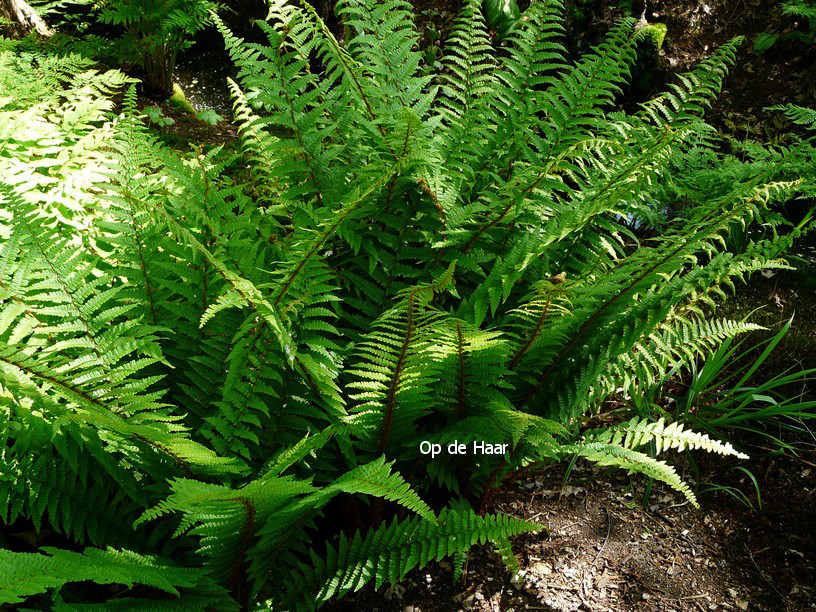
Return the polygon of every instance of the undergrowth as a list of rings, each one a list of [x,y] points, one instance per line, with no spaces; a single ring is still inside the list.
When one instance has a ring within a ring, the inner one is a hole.
[[[622,389],[642,388],[755,325],[712,315],[734,281],[755,271],[787,266],[781,256],[805,227],[789,228],[768,208],[803,187],[791,169],[802,163],[802,148],[754,148],[751,162],[730,161],[728,180],[714,180],[707,198],[684,197],[682,212],[662,215],[659,196],[681,186],[680,170],[717,157],[715,135],[700,117],[720,87],[739,40],[726,44],[666,92],[629,115],[615,110],[615,98],[628,77],[639,39],[632,20],[621,20],[602,44],[573,64],[563,50],[560,1],[534,2],[497,53],[477,3],[466,1],[435,76],[422,69],[409,5],[399,1],[347,0],[337,5],[348,35],[341,44],[309,7],[272,2],[265,44],[245,43],[218,23],[240,73],[232,87],[249,173],[239,185],[224,171],[234,162],[219,149],[187,157],[162,145],[138,117],[133,87],[116,71],[100,72],[78,56],[38,54],[26,44],[0,43],[0,129],[0,437],[0,518],[2,525],[55,531],[62,545],[30,552],[9,541],[0,541],[1,603],[68,609],[91,603],[81,582],[127,587],[97,592],[110,609],[309,609],[371,583],[395,582],[413,568],[451,556],[458,575],[471,545],[489,542],[512,568],[511,537],[541,526],[490,512],[492,496],[505,480],[537,463],[579,456],[663,481],[696,505],[694,493],[671,466],[643,451],[694,448],[738,456],[731,446],[664,420],[637,419],[599,429],[581,429],[581,420]],[[447,444],[504,443],[506,453],[423,457],[420,443]],[[751,222],[779,230],[726,249],[733,232]]]

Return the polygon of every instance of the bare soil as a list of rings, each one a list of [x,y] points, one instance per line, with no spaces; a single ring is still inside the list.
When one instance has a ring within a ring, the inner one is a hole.
[[[579,486],[562,484],[564,466],[556,466],[521,483],[516,489],[503,491],[492,510],[544,524],[550,531],[520,538],[514,543],[521,569],[513,576],[489,548],[480,548],[471,554],[464,582],[453,583],[451,566],[444,564],[413,573],[398,585],[386,585],[377,592],[370,589],[330,605],[329,610],[387,610],[414,612],[547,610],[556,611],[642,611],[725,610],[802,611],[816,608],[816,466],[787,458],[754,459],[749,466],[760,482],[759,502],[749,478],[730,464],[712,465],[707,475],[721,484],[738,488],[753,498],[753,510],[722,490],[701,495],[699,511],[672,492],[656,486],[645,500],[643,478],[620,475]],[[579,469],[572,478],[593,478],[592,468]]]
[[[674,74],[687,71],[725,42],[736,37],[743,37],[735,64],[730,70],[722,93],[713,105],[708,118],[716,127],[741,138],[749,137],[774,139],[780,132],[791,130],[777,115],[763,109],[774,104],[791,103],[812,106],[816,104],[816,46],[797,40],[780,40],[767,52],[760,54],[754,53],[754,43],[759,33],[784,34],[807,29],[805,24],[781,13],[780,2],[775,0],[652,0],[646,2],[645,17],[649,23],[666,23],[667,33],[660,55],[664,80],[671,81]],[[619,1],[609,0],[599,10],[596,19],[609,22],[622,15]],[[663,89],[659,78],[655,83],[655,90]]]

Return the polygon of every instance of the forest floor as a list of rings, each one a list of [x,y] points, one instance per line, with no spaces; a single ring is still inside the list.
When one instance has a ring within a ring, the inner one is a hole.
[[[555,465],[503,491],[490,510],[543,524],[548,531],[514,540],[521,571],[513,577],[490,547],[478,548],[470,557],[465,581],[454,584],[451,566],[444,564],[410,574],[400,585],[362,591],[330,606],[327,610],[372,610],[414,612],[551,610],[556,611],[610,611],[759,610],[771,612],[816,610],[816,435],[807,432],[786,440],[797,447],[798,456],[769,456],[766,440],[738,436],[733,441],[752,457],[747,461],[722,461],[695,454],[701,472],[698,477],[700,510],[659,484],[646,496],[647,482],[641,477],[605,473],[579,462],[564,485],[565,465]],[[770,277],[757,275],[738,289],[732,316],[741,316],[761,306],[751,319],[774,331],[793,314],[796,324],[768,362],[765,376],[792,368],[816,367],[816,287],[811,270],[781,271]],[[691,476],[688,457],[676,457],[671,461],[686,480]]]
[[[754,53],[754,42],[760,33],[786,34],[804,28],[792,18],[781,14],[780,3],[774,0],[703,0],[692,2],[684,0],[659,0],[648,3],[647,20],[653,23],[661,22],[667,24],[667,33],[661,53],[662,67],[667,80],[671,80],[673,74],[687,70],[709,55],[719,46],[737,36],[746,38],[738,49],[736,63],[731,67],[722,92],[713,105],[707,117],[716,127],[741,139],[754,138],[772,142],[782,133],[789,131],[791,127],[778,114],[762,110],[775,104],[792,103],[809,106],[816,106],[816,46],[795,40],[780,40],[764,54]]]
[[[754,511],[722,491],[701,496],[702,510],[697,510],[671,492],[657,486],[644,503],[644,479],[622,476],[593,481],[594,471],[577,467],[571,477],[590,481],[580,486],[562,486],[564,466],[555,466],[518,484],[497,498],[494,510],[543,524],[549,531],[516,539],[514,546],[520,561],[520,572],[510,575],[496,554],[484,547],[471,554],[464,582],[453,583],[451,567],[446,564],[410,574],[401,585],[365,590],[329,606],[328,610],[401,610],[408,612],[551,610],[619,611],[746,610],[789,611],[816,610],[816,467],[785,457],[754,459],[750,465],[760,484],[761,509],[754,494]],[[751,483],[733,464],[716,465],[703,472],[721,485],[740,488],[750,495]]]
[[[652,611],[719,610],[785,612],[816,610],[816,435],[806,432],[786,441],[796,445],[798,456],[769,456],[768,441],[737,436],[733,441],[752,457],[746,461],[721,461],[697,454],[700,510],[694,508],[678,495],[659,484],[646,496],[647,482],[642,477],[604,472],[579,462],[564,485],[565,465],[555,465],[504,490],[489,510],[543,524],[548,531],[515,539],[513,546],[521,568],[514,577],[489,547],[476,548],[470,555],[465,581],[454,583],[451,565],[444,563],[411,573],[400,585],[388,585],[375,592],[371,587],[324,608],[332,611],[355,610],[418,612],[547,610],[552,611]],[[767,364],[766,375],[792,368],[816,367],[816,288],[808,271],[784,271],[769,277],[757,275],[737,290],[735,316],[763,306],[751,319],[774,330],[793,314],[796,324]],[[687,481],[692,475],[687,457],[669,459]]]

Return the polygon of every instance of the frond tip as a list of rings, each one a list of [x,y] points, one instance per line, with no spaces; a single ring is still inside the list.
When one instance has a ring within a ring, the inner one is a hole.
[[[655,456],[670,449],[681,451],[688,449],[699,449],[723,455],[747,459],[747,455],[738,451],[729,443],[711,439],[708,435],[686,430],[682,423],[676,422],[666,425],[663,417],[657,421],[635,418],[625,423],[608,429],[587,432],[580,441],[565,448],[569,452],[579,455],[602,466],[612,466],[625,469],[631,473],[640,473],[666,484],[686,497],[695,507],[699,507],[696,497],[690,488],[679,476],[673,467],[637,449],[653,443]]]

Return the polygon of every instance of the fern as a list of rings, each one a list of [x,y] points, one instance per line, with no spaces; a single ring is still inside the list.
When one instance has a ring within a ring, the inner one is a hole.
[[[239,71],[233,90],[242,152],[179,153],[166,147],[142,124],[132,83],[119,72],[99,72],[79,56],[36,53],[23,43],[0,42],[0,525],[54,530],[80,553],[51,549],[36,554],[0,550],[0,563],[20,580],[0,591],[11,604],[64,606],[88,604],[76,581],[125,585],[108,604],[126,609],[309,608],[449,556],[460,574],[469,547],[489,541],[508,567],[516,567],[509,538],[539,527],[488,511],[497,488],[533,465],[578,456],[662,480],[696,504],[691,485],[647,450],[694,449],[737,455],[733,448],[663,421],[635,421],[581,434],[579,425],[616,393],[635,393],[754,325],[713,316],[735,282],[763,268],[785,268],[784,254],[808,224],[728,248],[728,240],[754,221],[773,231],[783,222],[770,205],[811,191],[812,146],[805,140],[786,148],[745,143],[744,160],[726,156],[701,114],[718,92],[739,41],[729,42],[663,93],[628,115],[615,106],[636,55],[637,35],[632,20],[620,21],[599,46],[572,64],[563,49],[560,0],[533,2],[497,54],[477,1],[464,3],[438,76],[421,69],[410,6],[400,0],[342,0],[337,9],[346,31],[340,41],[310,7],[275,0],[260,27],[266,43],[246,43],[213,18]],[[160,8],[162,31],[191,31],[202,15],[182,15],[174,3]],[[419,445],[467,445],[465,455],[423,459]],[[105,18],[138,29],[141,17],[124,4]],[[500,454],[476,454],[472,442],[506,445]],[[659,235],[638,227],[663,215]],[[809,111],[785,109],[792,120],[807,123]],[[137,585],[166,591],[167,597],[150,599]],[[451,492],[455,500],[423,495],[430,488]],[[30,83],[11,78],[22,70],[33,76]]]
[[[625,469],[630,472],[640,473],[665,483],[684,495],[695,507],[699,507],[696,497],[687,484],[682,481],[674,468],[636,449],[651,443],[654,447],[655,455],[670,449],[681,451],[687,449],[700,449],[723,455],[731,455],[746,459],[747,455],[737,451],[728,443],[713,440],[706,435],[685,430],[679,422],[666,425],[663,419],[653,422],[634,418],[626,424],[597,432],[588,432],[569,450],[602,466],[613,466]]]
[[[86,549],[83,554],[47,547],[41,550],[47,554],[16,553],[0,549],[0,571],[4,577],[4,584],[0,586],[0,603],[9,604],[25,602],[24,597],[41,593],[53,587],[60,587],[67,583],[90,580],[100,584],[116,583],[129,586],[137,584],[153,587],[176,597],[172,604],[178,606],[216,606],[220,609],[237,609],[224,590],[218,587],[199,570],[180,567],[154,556],[144,556],[128,551]],[[185,589],[196,590],[196,595],[191,597],[186,596]]]
[[[173,92],[173,73],[178,52],[193,45],[192,36],[212,22],[211,12],[219,8],[218,4],[205,0],[154,0],[135,2],[128,0],[101,0],[94,3],[99,22],[119,29],[122,33],[121,37],[102,47],[115,58],[129,62],[136,61],[144,73],[145,88],[152,93],[168,98]]]
[[[791,104],[771,106],[768,110],[782,111],[790,121],[807,128],[814,128],[816,125],[816,112],[812,109],[807,108]]]
[[[363,536],[358,531],[351,540],[342,534],[336,547],[329,545],[323,557],[312,553],[311,567],[303,566],[303,576],[291,576],[285,601],[292,609],[310,609],[310,602],[304,600],[303,595],[319,587],[317,602],[322,603],[333,597],[341,597],[351,591],[355,591],[372,578],[377,588],[388,580],[395,582],[415,567],[423,567],[433,560],[439,561],[459,550],[467,549],[478,541],[502,543],[512,536],[541,528],[523,521],[506,517],[484,518],[469,512],[443,511],[435,521],[419,518],[401,522],[396,519]]]
[[[809,0],[793,0],[781,4],[783,14],[791,15],[805,19],[808,23],[808,31],[804,38],[807,42],[811,43],[816,42],[816,6]]]

